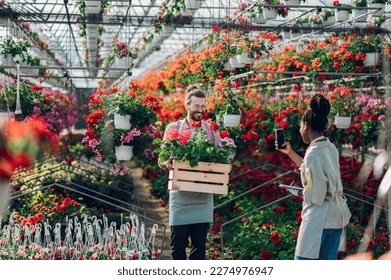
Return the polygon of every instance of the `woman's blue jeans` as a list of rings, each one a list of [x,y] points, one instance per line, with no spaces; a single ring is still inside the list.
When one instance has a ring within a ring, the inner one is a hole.
[[[319,257],[317,260],[335,260],[337,259],[337,255],[340,242],[340,238],[342,233],[342,229],[324,229],[322,235],[320,252]],[[313,260],[315,259],[306,258],[298,256],[295,255],[295,260]]]

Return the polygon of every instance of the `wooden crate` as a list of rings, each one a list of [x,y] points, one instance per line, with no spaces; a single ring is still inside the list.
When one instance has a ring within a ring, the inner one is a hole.
[[[190,166],[189,162],[180,162],[173,160],[173,170],[170,170],[168,188],[172,190],[189,191],[207,193],[224,194],[224,195],[228,194],[229,173],[231,170],[231,164],[220,164],[204,162],[199,162],[198,166],[192,167]]]

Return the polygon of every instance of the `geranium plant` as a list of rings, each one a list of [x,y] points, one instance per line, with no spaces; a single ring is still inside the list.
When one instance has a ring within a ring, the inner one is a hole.
[[[263,3],[267,5],[282,5],[276,7],[277,11],[277,14],[283,17],[286,17],[288,14],[289,8],[285,7],[281,2],[280,0],[264,0]],[[266,9],[269,7],[265,7]]]
[[[356,91],[352,89],[347,87],[336,87],[333,92],[328,94],[327,97],[329,100],[331,104],[330,114],[330,117],[341,116],[348,116],[352,115],[352,109],[354,106],[354,98],[353,93]]]
[[[37,157],[41,156],[46,152],[58,152],[59,145],[59,140],[58,135],[51,132],[48,128],[46,122],[39,118],[29,118],[21,122],[12,119],[4,123],[0,123],[0,179],[9,179],[12,175],[15,169],[21,167],[29,168]]]
[[[138,52],[137,48],[133,48],[132,50],[123,42],[119,41],[119,39],[118,38],[114,38],[112,42],[112,52],[114,55],[114,57],[120,58],[124,57],[128,57],[137,58],[137,54]]]
[[[168,160],[172,155],[178,161],[189,161],[191,167],[197,166],[199,162],[207,162],[227,164],[231,163],[231,155],[235,152],[236,146],[233,140],[227,137],[221,140],[221,145],[214,145],[213,143],[209,142],[206,135],[204,135],[202,126],[198,127],[195,127],[195,132],[192,137],[192,131],[187,130],[180,132],[176,129],[172,128],[167,131],[166,140],[156,138],[153,143],[160,146],[160,148],[154,150],[155,153],[159,153],[159,162],[163,162]]]

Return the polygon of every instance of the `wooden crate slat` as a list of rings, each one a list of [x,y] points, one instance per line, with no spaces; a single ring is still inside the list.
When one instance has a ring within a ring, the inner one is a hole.
[[[206,193],[225,194],[225,196],[228,192],[228,186],[226,185],[220,185],[206,184],[189,182],[179,181],[181,182],[175,181],[169,181],[169,189],[174,190],[189,191]]]
[[[191,167],[188,161],[184,162],[173,161],[173,165],[174,169],[188,169],[200,171],[204,171],[228,173],[231,171],[231,165],[229,164],[207,163],[209,162],[199,162],[197,166],[193,167]]]
[[[220,174],[201,172],[195,172],[179,170],[173,170],[175,171],[170,171],[169,175],[169,179],[180,181],[193,181],[208,182],[215,183],[228,184],[229,180],[229,176],[228,176],[224,174]]]

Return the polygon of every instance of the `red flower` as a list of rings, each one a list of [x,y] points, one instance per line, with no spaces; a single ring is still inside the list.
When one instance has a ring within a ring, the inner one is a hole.
[[[277,244],[281,243],[282,239],[281,241],[281,233],[279,232],[273,232],[270,236],[270,240],[274,241],[273,242],[273,245],[279,245]]]
[[[228,131],[224,130],[223,130],[219,132],[222,139],[227,138],[225,137],[230,137],[230,133]]]
[[[170,141],[174,139],[178,139],[180,135],[179,131],[177,129],[171,128],[167,131],[166,136],[167,141]]]
[[[265,250],[266,251],[262,251],[260,255],[260,258],[263,260],[270,260],[271,254],[269,251]]]
[[[196,128],[200,128],[201,126],[201,122],[199,121],[200,122],[194,121],[191,123],[191,127]]]
[[[182,145],[186,144],[191,138],[192,135],[190,130],[185,130],[184,132],[180,133],[179,139],[179,143]]]
[[[210,129],[213,131],[217,130],[219,127],[219,126],[216,122],[212,122],[210,126]]]

